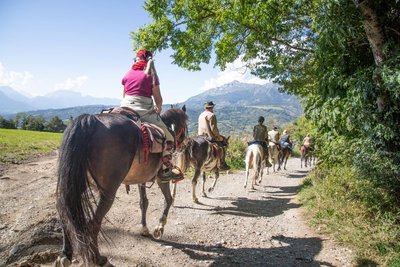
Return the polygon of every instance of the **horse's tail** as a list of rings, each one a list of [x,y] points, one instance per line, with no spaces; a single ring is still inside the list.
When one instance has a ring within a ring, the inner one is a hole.
[[[251,165],[251,160],[254,155],[253,156],[253,152],[252,150],[249,145],[249,147],[247,147],[246,151],[245,162],[246,170],[246,174],[249,170]]]
[[[93,195],[90,189],[88,180],[89,150],[89,145],[91,138],[96,130],[96,126],[99,121],[94,115],[83,114],[76,118],[65,131],[64,135],[60,148],[58,171],[57,198],[57,208],[63,228],[63,231],[70,241],[74,251],[82,256],[85,262],[93,262],[95,258],[94,252],[90,248],[95,242],[93,239],[89,225],[89,220],[93,219],[94,209],[92,199]]]

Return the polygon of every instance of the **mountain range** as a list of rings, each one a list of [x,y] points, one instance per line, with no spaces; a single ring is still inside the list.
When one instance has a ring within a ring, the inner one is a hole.
[[[121,100],[110,98],[98,98],[90,96],[83,96],[81,93],[67,90],[61,90],[50,93],[43,96],[28,97],[8,86],[0,86],[0,105],[1,109],[0,113],[7,114],[37,110],[52,109],[64,108],[88,105],[118,105]]]
[[[297,97],[283,93],[279,91],[279,86],[275,84],[269,84],[263,85],[242,83],[236,81],[216,88],[211,89],[192,97],[181,103],[175,104],[180,107],[185,104],[189,118],[189,130],[191,134],[195,134],[197,127],[197,119],[199,115],[203,110],[204,103],[208,101],[212,101],[216,104],[215,110],[218,120],[218,124],[221,132],[234,133],[238,134],[251,133],[253,127],[257,122],[258,116],[264,116],[268,127],[275,125],[281,125],[295,120],[304,112]],[[59,91],[40,97],[30,98],[26,97],[9,87],[0,87],[0,114],[12,119],[16,112],[24,112],[28,115],[41,116],[48,120],[55,116],[65,120],[79,115],[83,113],[88,113],[92,114],[97,113],[106,108],[119,105],[119,99],[103,98],[98,98],[87,96],[83,96],[79,93],[68,91]],[[170,107],[170,105],[164,105],[164,110]]]

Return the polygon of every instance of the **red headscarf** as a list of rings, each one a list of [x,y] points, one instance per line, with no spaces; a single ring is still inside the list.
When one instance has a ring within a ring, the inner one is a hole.
[[[149,51],[145,49],[142,49],[138,51],[136,57],[138,60],[132,65],[132,69],[135,70],[143,70],[146,68],[148,60],[151,58],[152,58],[152,53]]]

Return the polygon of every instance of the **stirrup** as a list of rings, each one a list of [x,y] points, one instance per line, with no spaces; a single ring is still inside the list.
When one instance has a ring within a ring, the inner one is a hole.
[[[184,179],[184,176],[181,170],[178,168],[174,166],[175,167],[170,167],[166,169],[159,172],[159,177],[162,183],[167,183],[171,181],[173,182],[171,183],[175,183]]]

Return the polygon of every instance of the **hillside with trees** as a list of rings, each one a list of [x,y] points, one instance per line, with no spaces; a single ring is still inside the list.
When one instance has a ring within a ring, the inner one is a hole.
[[[275,84],[260,85],[241,83],[236,81],[226,85],[208,90],[198,95],[192,97],[182,103],[177,104],[178,107],[186,106],[189,119],[189,130],[190,134],[197,134],[197,120],[199,115],[203,110],[203,105],[206,101],[213,100],[216,104],[215,111],[218,117],[220,130],[226,135],[235,134],[250,134],[260,115],[266,117],[266,125],[270,127],[274,125],[282,125],[296,120],[303,112],[299,100],[295,97],[279,91],[279,87]],[[56,117],[66,122],[84,113],[93,114],[97,114],[104,110],[113,106],[108,105],[88,105],[68,108],[56,109],[47,109],[22,112],[14,114],[4,115],[5,119],[14,120],[23,117],[28,117],[32,120],[42,120],[44,124],[52,120]],[[171,105],[164,105],[163,110],[169,109]],[[0,128],[5,128],[0,125]]]

